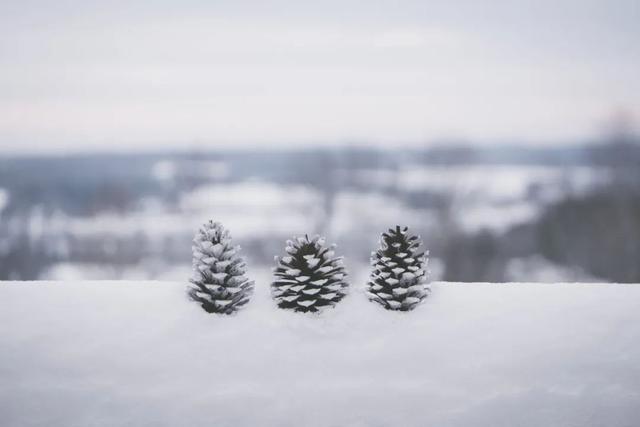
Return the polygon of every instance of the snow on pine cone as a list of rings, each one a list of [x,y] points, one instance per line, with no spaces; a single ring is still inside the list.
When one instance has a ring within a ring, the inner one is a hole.
[[[345,280],[346,273],[342,264],[342,257],[334,257],[335,244],[325,248],[325,240],[318,235],[311,239],[306,236],[289,240],[285,249],[287,255],[281,258],[275,257],[277,265],[274,269],[275,279],[271,286],[273,296],[280,308],[303,312],[316,312],[325,307],[334,305],[345,296],[348,286]]]
[[[366,287],[366,294],[370,300],[378,303],[387,309],[405,311],[412,310],[427,296],[428,290],[426,283],[427,275],[425,270],[428,253],[418,252],[418,248],[421,244],[418,236],[410,235],[407,227],[396,226],[395,230],[390,228],[388,232],[382,234],[379,251],[372,253],[371,262],[374,270]]]
[[[245,276],[246,265],[244,260],[239,254],[240,246],[232,246],[230,233],[218,222],[209,221],[200,228],[193,241],[193,275],[188,292],[191,298],[200,303],[203,309],[210,313],[216,313],[229,314],[233,313],[248,302],[253,292],[254,282],[249,280]]]

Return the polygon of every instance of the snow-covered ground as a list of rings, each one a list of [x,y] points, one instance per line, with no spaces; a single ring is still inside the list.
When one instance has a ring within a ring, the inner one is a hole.
[[[184,297],[185,282],[0,282],[0,426],[229,426],[233,425],[340,426],[637,426],[640,421],[640,285],[556,284],[432,284],[433,293],[413,313],[389,313],[368,301],[356,290],[334,309],[315,316],[277,310],[268,295],[267,272],[262,272],[253,301],[243,311],[232,317],[209,315]]]

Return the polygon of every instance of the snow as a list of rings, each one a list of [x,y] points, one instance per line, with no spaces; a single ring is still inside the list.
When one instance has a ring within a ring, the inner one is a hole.
[[[180,202],[181,207],[185,212],[199,211],[210,209],[241,209],[250,210],[254,209],[267,210],[282,210],[286,205],[290,208],[305,208],[320,202],[319,196],[316,191],[311,188],[299,185],[283,186],[260,181],[246,181],[242,182],[222,185],[218,184],[202,186],[183,196]]]
[[[153,177],[160,181],[169,181],[174,179],[176,174],[177,170],[176,166],[174,162],[169,160],[157,161],[154,165],[151,172]]]
[[[285,186],[257,181],[245,181],[240,183],[207,185],[199,187],[181,197],[178,211],[161,209],[147,202],[141,204],[142,210],[122,214],[111,212],[104,212],[91,217],[69,216],[59,213],[53,216],[45,216],[40,208],[31,213],[29,228],[34,239],[68,234],[78,238],[108,236],[112,238],[137,236],[143,234],[147,239],[160,241],[166,236],[185,234],[191,235],[205,222],[213,217],[231,230],[234,238],[258,238],[276,235],[289,235],[296,230],[301,233],[313,229],[317,223],[322,199],[319,193],[308,187],[302,186]]]
[[[179,163],[172,160],[167,159],[156,162],[151,169],[151,173],[154,178],[160,181],[169,182],[175,181],[177,178],[185,176],[198,177],[203,177],[213,179],[222,179],[226,178],[230,175],[231,169],[230,165],[222,161],[182,160]]]
[[[432,212],[411,208],[405,203],[399,199],[382,194],[372,193],[363,193],[355,191],[342,191],[336,194],[334,201],[334,210],[330,225],[331,235],[335,236],[361,234],[368,235],[373,230],[385,230],[389,225],[400,222],[411,226],[420,224],[424,226],[433,226],[438,223]],[[375,215],[370,214],[375,211]]]
[[[583,194],[594,187],[610,181],[606,169],[583,166],[564,167],[546,166],[502,165],[434,165],[428,166],[410,164],[396,171],[364,170],[356,172],[356,180],[362,184],[368,183],[380,189],[391,188],[403,192],[430,192],[451,197],[453,217],[464,231],[473,233],[486,229],[502,234],[510,228],[536,219],[544,210],[544,206],[563,199],[569,194],[575,196]],[[387,205],[398,206],[409,211],[410,222],[415,214],[401,204],[401,200],[394,200],[390,203],[389,198],[379,195],[380,200],[375,210],[392,217],[393,211]],[[434,226],[438,225],[433,218],[433,212],[427,211],[427,224]],[[366,201],[362,201],[358,203],[363,210]],[[424,213],[419,212],[417,217],[425,217]],[[387,216],[386,223],[394,223]]]
[[[532,202],[523,201],[512,203],[495,205],[487,204],[478,204],[464,207],[464,214],[458,214],[457,219],[464,230],[468,232],[478,232],[484,229],[488,229],[498,233],[503,233],[515,226],[532,222],[538,218],[544,207]]]
[[[507,263],[505,270],[506,279],[515,281],[519,278],[526,277],[533,282],[550,283],[557,282],[563,280],[568,281],[591,282],[599,282],[604,281],[585,272],[578,267],[568,267],[554,263],[539,255],[534,255],[520,258],[511,258]]]
[[[454,190],[458,193],[469,195],[481,200],[499,203],[521,200],[527,198],[528,194],[535,185],[542,191],[541,197],[547,201],[555,200],[563,194],[558,194],[559,187],[563,185],[570,187],[573,191],[582,192],[605,180],[604,170],[583,166],[568,167],[505,165],[478,165],[474,166],[464,165],[457,166],[443,165],[426,167],[420,166],[407,167],[399,173],[397,184],[399,188],[412,191],[427,190],[444,193]]]
[[[0,214],[1,214],[8,204],[9,200],[9,195],[8,191],[2,188],[0,188]]]
[[[278,310],[269,295],[268,270],[261,272],[253,300],[236,315],[227,318],[208,314],[184,296],[187,282],[0,282],[0,426],[228,426],[232,425],[347,426],[635,426],[640,418],[640,286],[600,284],[467,284],[433,283],[431,295],[411,313],[391,313],[370,302],[356,289],[336,307],[317,316]]]

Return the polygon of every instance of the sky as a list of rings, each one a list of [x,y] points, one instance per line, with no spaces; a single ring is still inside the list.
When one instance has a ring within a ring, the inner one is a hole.
[[[350,143],[375,144],[426,144],[456,139],[476,144],[518,143],[527,144],[562,144],[597,137],[609,117],[619,110],[634,118],[640,118],[640,0],[432,1],[216,1],[16,1],[0,0],[0,153],[231,147],[271,147]]]

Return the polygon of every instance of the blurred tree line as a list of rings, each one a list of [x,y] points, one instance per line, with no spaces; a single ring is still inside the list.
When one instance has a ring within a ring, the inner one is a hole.
[[[330,233],[340,195],[349,192],[356,194],[381,193],[390,203],[396,200],[416,210],[435,213],[435,220],[418,226],[414,231],[422,234],[433,256],[442,262],[442,279],[453,281],[509,281],[508,266],[512,259],[540,256],[552,263],[583,271],[602,280],[621,282],[640,282],[640,140],[628,127],[617,125],[606,140],[590,146],[553,149],[503,148],[474,149],[462,143],[424,149],[380,150],[352,146],[278,152],[236,152],[77,156],[69,158],[44,158],[0,159],[0,187],[9,192],[9,202],[0,213],[0,279],[37,279],[49,265],[65,261],[120,266],[139,263],[154,257],[161,264],[188,263],[191,235],[166,235],[159,248],[142,234],[105,241],[65,235],[66,248],[60,251],[56,242],[34,240],[33,218],[62,212],[67,215],[91,217],[104,211],[125,215],[135,210],[144,197],[153,197],[161,201],[165,209],[176,209],[181,195],[201,185],[235,182],[255,178],[284,185],[307,185],[322,196],[321,212],[313,232]],[[550,165],[560,168],[582,164],[605,173],[608,178],[585,194],[575,194],[567,188],[562,198],[547,206],[541,216],[529,222],[516,225],[500,233],[488,229],[475,232],[465,231],[455,219],[468,194],[453,181],[446,192],[416,191],[405,188],[396,179],[407,165],[450,167],[494,164],[525,165]],[[368,228],[367,218],[361,217],[356,229],[347,236],[330,236],[353,262],[365,263],[379,236]],[[281,240],[255,238],[243,242],[248,257],[258,260],[268,259],[280,249]],[[195,163],[209,161],[231,164],[229,176],[214,179],[197,173]],[[152,175],[155,165],[168,159],[176,167],[170,180],[158,180]],[[387,181],[382,187],[362,179],[362,171],[373,171]],[[375,216],[377,212],[361,212],[353,215]]]
[[[441,220],[442,228],[436,240],[436,252],[441,254],[445,268],[443,280],[452,281],[507,281],[505,267],[510,259],[538,254],[555,263],[588,273],[601,280],[625,283],[640,283],[640,138],[625,121],[618,121],[604,142],[583,148],[585,163],[590,164],[594,169],[605,173],[606,179],[586,194],[576,195],[567,190],[562,199],[548,207],[535,222],[516,226],[501,235],[485,230],[467,235],[447,219],[453,217],[451,210],[457,208],[453,196],[441,203]]]

